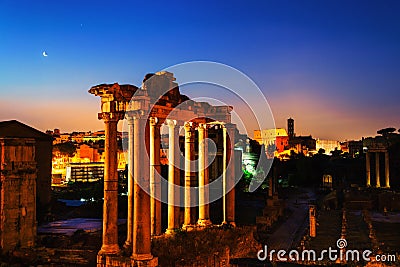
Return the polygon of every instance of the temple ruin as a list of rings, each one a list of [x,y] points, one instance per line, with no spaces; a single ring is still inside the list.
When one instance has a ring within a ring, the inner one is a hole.
[[[196,102],[181,94],[172,73],[166,72],[146,75],[141,88],[131,85],[103,84],[92,87],[88,92],[101,98],[101,111],[97,116],[105,123],[105,155],[104,182],[103,229],[102,247],[98,255],[98,266],[157,266],[157,259],[151,253],[151,235],[163,235],[161,225],[161,188],[163,184],[168,186],[168,226],[165,234],[170,235],[179,229],[190,231],[204,228],[212,224],[209,213],[210,190],[208,184],[217,177],[210,177],[210,153],[207,141],[209,130],[217,128],[222,131],[223,141],[221,154],[223,162],[218,167],[222,172],[223,224],[235,226],[235,194],[234,190],[236,169],[234,147],[236,125],[231,123],[232,106],[214,106],[204,102]],[[116,134],[118,122],[125,119],[127,120],[129,137],[128,154],[128,202],[127,235],[124,247],[132,251],[129,259],[121,257],[117,228],[118,210],[117,142]],[[168,176],[165,180],[160,173],[160,130],[163,125],[168,128]],[[181,128],[184,132],[184,164],[181,165],[181,149],[179,145],[179,132]],[[179,219],[179,208],[184,207],[183,225]],[[181,184],[180,169],[184,170],[183,184]],[[179,202],[184,198],[184,203]]]
[[[391,147],[400,142],[400,137],[396,134],[390,134],[388,135],[373,137],[363,139],[363,144],[364,152],[366,155],[366,184],[368,188],[374,184],[376,188],[384,187],[385,188],[390,188],[390,168],[391,170],[390,161],[390,155]],[[384,155],[384,185],[381,185],[381,155]],[[371,178],[373,171],[375,174],[375,182],[371,184]],[[374,168],[371,168],[371,162],[374,157],[375,161]]]

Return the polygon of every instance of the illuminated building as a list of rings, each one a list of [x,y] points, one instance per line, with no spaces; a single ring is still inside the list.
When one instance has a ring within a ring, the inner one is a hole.
[[[58,151],[53,151],[52,176],[52,185],[61,185],[68,182],[67,172],[69,167],[78,168],[80,163],[82,168],[87,168],[91,163],[102,164],[104,165],[105,158],[104,152],[104,148],[99,147],[92,144],[87,144],[83,143],[78,146],[74,155],[64,154]],[[126,160],[125,153],[120,149],[117,154],[117,158],[118,170],[124,170],[127,163]]]
[[[341,146],[339,141],[331,140],[323,140],[317,139],[316,142],[316,149],[317,153],[320,149],[322,149],[326,152],[323,154],[330,155],[331,155],[333,150],[334,151],[337,150],[341,150]]]
[[[91,162],[89,163],[70,163],[66,168],[66,182],[93,182],[98,181],[103,179],[104,175],[104,162]]]
[[[276,156],[281,153],[285,151],[288,147],[289,143],[289,138],[287,133],[285,129],[281,128],[277,128],[275,129],[255,130],[254,133],[255,140],[259,142],[260,145],[264,145],[267,151],[268,150],[272,150],[274,155]]]

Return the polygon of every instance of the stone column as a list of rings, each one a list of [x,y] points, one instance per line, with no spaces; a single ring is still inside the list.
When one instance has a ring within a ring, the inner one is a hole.
[[[128,208],[127,217],[127,238],[124,246],[127,248],[131,248],[132,244],[133,232],[132,233],[133,227],[133,203],[134,181],[134,175],[133,177],[134,169],[134,119],[130,117],[127,117],[128,125],[128,182],[128,205],[127,210]]]
[[[234,151],[235,137],[235,130],[236,128],[234,124],[228,124],[224,125],[227,130],[228,138],[226,138],[227,146],[226,145],[227,151],[226,153],[227,157],[227,162],[229,162],[228,166],[226,166],[227,170],[226,181],[227,191],[226,206],[227,204],[226,213],[227,213],[226,217],[227,223],[233,226],[237,226],[235,224],[235,155]]]
[[[160,203],[161,195],[161,181],[160,175],[161,171],[160,158],[160,125],[157,118],[151,117],[149,121],[150,127],[150,194],[151,196],[150,201],[151,223],[151,235],[161,235],[161,201]]]
[[[390,171],[389,156],[389,152],[387,151],[385,151],[385,184],[386,188],[390,188]]]
[[[371,177],[370,160],[370,152],[366,152],[366,183],[367,187],[370,187],[371,185]]]
[[[150,202],[149,189],[150,185],[149,172],[149,158],[147,154],[146,147],[148,136],[146,136],[147,119],[137,116],[134,120],[134,153],[135,162],[134,167],[134,177],[135,181],[134,186],[134,209],[133,232],[133,246],[132,259],[136,261],[147,261],[153,259],[151,252],[151,235]]]
[[[105,124],[105,152],[104,175],[104,193],[103,216],[103,227],[102,246],[99,255],[114,255],[119,252],[118,237],[118,228],[117,224],[118,218],[118,184],[117,161],[117,125],[119,120],[123,118],[123,115],[116,113],[100,113]]]
[[[312,237],[316,237],[316,206],[314,205],[309,205],[309,236]]]
[[[192,200],[193,196],[191,191],[195,181],[195,176],[193,164],[194,162],[194,133],[192,123],[186,122],[184,126],[185,132],[185,199],[185,204],[184,223],[183,228],[186,230],[192,230],[195,225],[195,207],[191,207]]]
[[[177,127],[177,122],[174,120],[167,120],[166,122],[169,128],[169,140],[168,157],[169,161],[168,172],[168,226],[166,234],[174,234],[177,229],[179,229],[179,213],[180,209],[179,204],[179,191],[177,187],[180,185],[179,166],[178,161],[179,163],[179,127]]]
[[[222,127],[223,131],[223,160],[222,165],[223,163],[222,170],[223,168],[222,179],[222,184],[223,204],[223,220],[222,224],[227,224],[227,199],[226,201],[227,195],[227,190],[226,192],[227,186],[227,130],[225,126]]]
[[[208,138],[207,129],[207,125],[202,123],[198,127],[198,140],[199,146],[198,155],[199,177],[199,214],[198,225],[205,227],[211,225],[209,214],[209,203],[208,205],[209,197],[209,191],[208,187],[209,179],[209,171],[207,166],[208,164],[208,155],[207,136]]]
[[[376,163],[375,167],[376,175],[376,187],[379,188],[380,186],[380,171],[379,154],[380,156],[379,152],[377,152],[375,153],[376,157],[375,162]]]

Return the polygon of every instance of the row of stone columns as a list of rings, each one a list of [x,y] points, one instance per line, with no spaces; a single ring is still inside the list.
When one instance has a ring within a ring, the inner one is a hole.
[[[195,126],[190,122],[184,123],[185,137],[185,157],[184,202],[184,220],[182,228],[189,231],[197,226],[206,227],[211,225],[209,213],[209,190],[208,186],[209,180],[208,157],[208,143],[207,145],[208,132],[206,123],[201,123],[197,126],[198,134],[198,181],[196,175],[194,156],[195,146]],[[180,228],[179,215],[179,206],[180,196],[176,186],[180,186],[180,175],[179,164],[180,160],[179,137],[179,128],[180,124],[173,120],[167,120],[166,123],[169,128],[169,165],[168,178],[169,182],[168,195],[168,223],[167,234],[172,234],[175,230]],[[234,141],[235,128],[233,124],[224,127],[224,163],[222,167],[224,171],[223,183],[223,188],[232,188],[224,198],[223,210],[224,218],[224,222],[235,226],[235,198],[234,185],[235,181],[234,174],[234,163],[230,164],[228,168],[226,163],[233,158],[233,149],[232,145],[228,145],[227,135]],[[199,186],[199,215],[196,222],[196,207],[192,207],[194,202],[193,187]]]
[[[128,206],[126,247],[132,249],[132,259],[136,261],[150,261],[154,259],[151,253],[151,235],[160,235],[162,231],[161,226],[161,193],[160,134],[161,122],[156,118],[147,119],[138,112],[127,112],[129,138],[128,159]],[[209,198],[209,191],[207,186],[209,182],[208,161],[208,146],[206,140],[208,135],[206,123],[200,123],[197,128],[198,132],[198,146],[199,173],[198,186],[200,186],[199,195],[199,219],[195,219],[196,209],[192,204],[194,196],[191,191],[192,187],[197,186],[194,161],[195,141],[195,125],[187,121],[184,125],[185,133],[185,177],[184,181],[185,209],[183,228],[189,230],[199,225],[203,227],[211,225],[208,202]],[[120,250],[118,244],[118,194],[117,155],[117,123],[123,117],[115,113],[102,113],[102,117],[105,123],[105,133],[106,137],[105,146],[104,191],[103,224],[103,239],[99,263],[105,261],[101,257],[105,255],[116,255]],[[180,184],[180,173],[179,124],[174,120],[165,120],[169,130],[168,203],[168,222],[167,235],[180,228],[179,215],[180,192],[177,188]],[[227,161],[234,160],[232,142],[228,142],[228,138],[234,139],[235,128],[233,124],[225,124],[223,128],[224,145],[223,156],[223,180],[224,200],[223,211],[224,223],[235,225],[235,206],[234,189],[226,194],[226,188],[234,188],[235,177],[234,179],[235,163],[227,165]]]
[[[367,152],[366,155],[366,176],[367,181],[366,182],[368,187],[371,186],[371,168],[370,164],[371,160],[371,153],[375,153],[375,170],[376,186],[377,188],[381,187],[380,182],[380,153],[382,152]],[[384,152],[385,156],[385,186],[386,188],[390,188],[390,172],[389,157],[389,153],[390,152],[386,151]]]

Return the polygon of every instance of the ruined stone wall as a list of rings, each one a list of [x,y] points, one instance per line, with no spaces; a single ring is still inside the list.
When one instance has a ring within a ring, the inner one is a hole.
[[[0,141],[0,191],[0,246],[3,253],[19,247],[21,248],[34,246],[36,234],[36,190],[37,164],[35,160],[35,143],[34,139],[22,138],[2,138]]]
[[[52,158],[52,142],[47,139],[42,140],[37,138],[36,141],[35,152],[35,160],[37,163],[37,197],[38,213],[37,215],[39,220],[47,213],[50,205],[51,197],[51,180]]]

